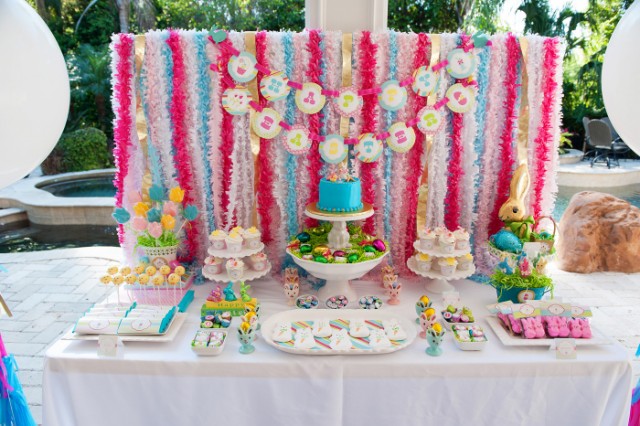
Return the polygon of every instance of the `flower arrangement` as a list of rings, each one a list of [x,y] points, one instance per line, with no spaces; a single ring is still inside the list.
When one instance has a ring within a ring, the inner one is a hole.
[[[112,215],[119,224],[128,224],[137,234],[137,246],[148,247],[170,247],[179,245],[179,235],[183,228],[197,217],[199,211],[195,205],[183,205],[185,191],[178,187],[171,188],[167,200],[161,186],[152,186],[149,190],[149,201],[143,201],[142,197],[138,192],[129,198],[132,204],[133,215],[125,208],[116,208]]]

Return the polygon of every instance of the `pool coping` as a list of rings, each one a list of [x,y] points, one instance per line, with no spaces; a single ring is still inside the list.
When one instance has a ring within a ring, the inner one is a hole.
[[[593,189],[618,187],[632,185],[640,183],[640,160],[627,160],[619,159],[620,167],[615,167],[607,170],[606,165],[599,164],[591,168],[588,161],[569,164],[561,164],[558,169],[557,176],[557,182],[559,186],[566,187],[581,187]]]
[[[103,177],[113,175],[116,169],[99,169],[85,172],[77,172],[23,179],[8,187],[0,190],[0,208],[18,208],[26,210],[29,222],[44,225],[99,225],[106,226],[115,225],[115,222],[111,216],[115,203],[114,197],[58,197],[36,186],[44,184],[72,180],[80,178]]]

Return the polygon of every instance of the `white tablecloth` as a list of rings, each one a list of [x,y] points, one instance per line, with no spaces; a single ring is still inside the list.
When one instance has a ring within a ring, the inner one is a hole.
[[[97,357],[97,342],[77,341],[57,341],[46,354],[43,391],[44,426],[153,425],[192,425],[208,423],[242,425],[355,425],[364,424],[427,425],[626,425],[628,421],[632,375],[631,365],[624,348],[617,344],[578,348],[578,360],[556,360],[554,352],[546,348],[504,347],[482,318],[479,323],[485,328],[490,341],[482,352],[463,352],[456,348],[449,332],[443,343],[443,356],[435,358],[425,354],[426,341],[419,338],[408,348],[392,354],[349,356],[303,356],[284,353],[266,344],[261,337],[255,342],[256,352],[250,355],[239,355],[235,330],[239,320],[234,320],[230,337],[222,354],[216,357],[199,357],[190,350],[190,341],[199,325],[199,309],[212,285],[196,286],[196,299],[189,310],[190,316],[172,343],[127,343],[117,358]],[[496,301],[493,288],[466,281],[456,283],[465,304],[471,307],[477,319],[486,316],[485,305]],[[254,295],[262,300],[263,318],[286,308],[280,284],[270,279],[252,282]],[[382,308],[415,319],[414,303],[423,292],[422,281],[405,283],[399,306],[386,305]],[[378,282],[355,282],[357,294],[382,294]],[[438,308],[441,297],[433,295]]]

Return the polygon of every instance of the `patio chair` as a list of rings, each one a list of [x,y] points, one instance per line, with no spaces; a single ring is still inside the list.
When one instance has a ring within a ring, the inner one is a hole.
[[[590,118],[585,116],[582,120],[583,125],[584,129],[585,135],[583,146],[583,156],[582,161],[586,161],[595,157],[596,152],[595,147],[591,144],[590,139],[589,129],[588,125],[591,120]]]
[[[597,163],[606,163],[608,168],[611,168],[612,162],[619,168],[619,163],[617,157],[617,151],[613,147],[613,140],[610,127],[603,120],[590,120],[588,124],[589,135],[590,143],[595,147],[595,156],[591,161],[591,167]]]
[[[612,134],[613,144],[613,149],[616,153],[616,155],[624,154],[630,151],[630,148],[626,145],[613,126],[609,118],[604,116],[601,120],[609,125]]]

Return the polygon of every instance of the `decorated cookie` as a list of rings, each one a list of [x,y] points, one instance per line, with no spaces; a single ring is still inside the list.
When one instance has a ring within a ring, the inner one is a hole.
[[[315,340],[311,328],[301,328],[296,331],[295,336],[294,347],[298,349],[312,349],[315,345]]]
[[[223,92],[222,99],[222,106],[229,114],[236,115],[243,115],[249,111],[249,103],[252,99],[251,94],[244,86],[236,86],[232,88],[228,88]]]
[[[232,78],[239,82],[248,82],[254,79],[257,74],[257,69],[255,68],[256,60],[254,56],[247,52],[241,52],[238,56],[235,55],[230,58],[228,64],[228,71]]]
[[[439,74],[435,72],[430,68],[426,66],[422,66],[414,71],[413,76],[414,80],[412,84],[412,88],[415,93],[420,96],[426,97],[437,91],[438,86],[439,82]]]
[[[290,87],[288,85],[289,80],[285,73],[281,71],[276,71],[262,78],[260,85],[260,92],[268,101],[278,101],[286,98],[290,91]]]
[[[385,348],[391,346],[391,343],[384,330],[379,329],[370,330],[372,331],[369,337],[369,346],[373,348]]]
[[[434,135],[440,130],[444,123],[444,117],[442,113],[438,110],[430,106],[426,106],[420,110],[417,115],[418,121],[417,125],[420,131],[426,134]]]
[[[353,117],[357,115],[362,107],[363,103],[363,98],[359,95],[354,87],[344,87],[339,90],[339,95],[333,101],[338,114],[343,117]]]
[[[319,337],[328,337],[332,335],[332,330],[329,321],[325,319],[321,319],[314,321],[312,332],[314,336]]]
[[[472,51],[466,52],[462,49],[458,48],[453,50],[448,54],[447,59],[448,60],[447,71],[451,76],[457,79],[461,79],[466,78],[472,75],[476,68],[476,60]]]
[[[398,323],[394,323],[385,328],[385,332],[388,338],[393,341],[403,340],[407,338],[407,335],[403,328]]]
[[[276,326],[273,333],[272,339],[277,342],[287,342],[292,340],[291,322],[279,322]]]
[[[370,334],[370,329],[366,325],[365,321],[361,319],[355,319],[350,321],[349,334],[354,337],[359,338],[368,337]]]
[[[352,345],[351,340],[346,329],[340,329],[331,335],[330,346],[333,350],[346,350],[351,349]]]
[[[459,113],[465,113],[471,110],[475,102],[475,92],[471,86],[465,86],[459,83],[453,85],[447,90],[446,95],[448,101],[447,106],[453,111]]]
[[[404,153],[411,149],[415,143],[416,139],[416,135],[414,129],[411,127],[407,127],[404,122],[396,122],[388,130],[390,136],[387,139],[388,146],[394,151],[400,153]]]
[[[251,124],[252,128],[259,137],[266,139],[271,139],[277,136],[281,130],[280,122],[281,118],[280,114],[275,110],[271,108],[264,108],[261,112],[257,112],[253,115]]]
[[[356,157],[359,160],[366,163],[373,162],[378,160],[383,151],[383,146],[382,141],[378,140],[373,133],[367,133],[360,135],[359,141],[355,146],[355,151],[354,153]]]
[[[291,129],[286,132],[283,142],[285,150],[294,155],[300,155],[306,153],[311,146],[311,140],[309,136],[309,132],[306,127],[300,124],[291,126]]]
[[[322,93],[322,87],[315,83],[308,82],[303,84],[303,88],[300,90],[296,90],[295,99],[296,104],[301,111],[307,114],[313,114],[319,112],[324,106],[327,98]]]
[[[342,136],[335,134],[331,134],[326,136],[324,141],[319,144],[319,148],[322,159],[326,162],[332,164],[337,164],[343,161],[347,154],[347,147],[344,143],[344,139]]]

